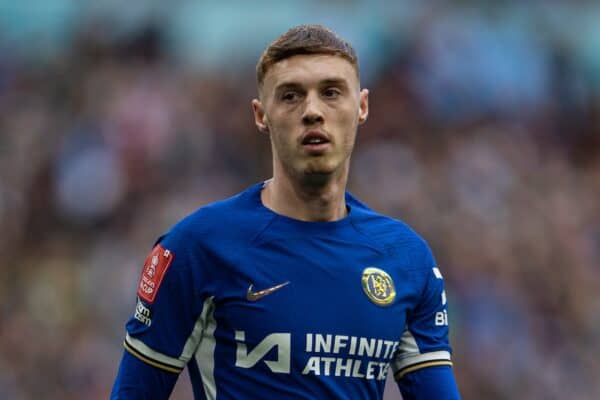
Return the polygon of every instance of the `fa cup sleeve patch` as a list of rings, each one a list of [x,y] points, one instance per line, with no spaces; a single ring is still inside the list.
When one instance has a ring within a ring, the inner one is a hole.
[[[146,259],[144,265],[141,278],[137,292],[139,297],[149,303],[153,303],[161,283],[175,255],[169,250],[159,244],[154,247],[152,251]]]

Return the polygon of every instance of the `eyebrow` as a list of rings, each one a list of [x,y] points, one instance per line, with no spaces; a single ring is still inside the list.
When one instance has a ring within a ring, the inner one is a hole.
[[[318,84],[320,86],[327,86],[331,85],[338,86],[348,87],[348,84],[346,80],[341,78],[337,78],[327,78],[319,81]],[[288,81],[290,82],[283,82],[275,87],[275,92],[279,92],[283,90],[290,89],[297,89],[303,86],[300,82]]]
[[[283,82],[275,87],[275,92],[279,92],[283,90],[292,89],[297,89],[302,87],[302,85],[296,82]]]
[[[319,82],[320,84],[326,86],[324,85],[344,86],[348,86],[348,82],[344,79],[340,78],[327,78],[329,79],[325,79]]]

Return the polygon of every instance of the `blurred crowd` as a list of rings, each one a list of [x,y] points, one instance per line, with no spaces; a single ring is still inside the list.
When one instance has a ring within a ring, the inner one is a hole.
[[[495,1],[486,7],[430,5],[395,8],[378,25],[364,13],[362,29],[372,33],[356,40],[371,101],[370,120],[360,129],[348,189],[376,209],[409,223],[428,240],[444,274],[449,298],[455,371],[464,399],[558,399],[583,400],[600,398],[600,203],[600,23],[600,7],[592,2],[539,2],[526,5]],[[198,63],[181,56],[164,20],[142,18],[117,35],[106,14],[78,23],[74,12],[61,48],[38,52],[37,44],[24,45],[8,40],[8,27],[0,29],[0,289],[0,399],[106,399],[121,355],[125,321],[133,313],[136,287],[144,258],[159,234],[200,206],[235,193],[271,175],[269,138],[255,131],[250,104],[256,90],[253,67],[263,47],[283,30],[279,26],[251,53],[245,46],[245,37],[232,31],[240,48],[212,45],[211,63]],[[191,398],[187,375],[181,377],[174,398]],[[342,33],[353,30],[337,18],[321,20]],[[364,10],[367,2],[353,1],[343,9]],[[401,399],[397,389],[390,386],[385,399]],[[2,3],[0,14],[11,8]],[[343,7],[334,1],[328,7]]]

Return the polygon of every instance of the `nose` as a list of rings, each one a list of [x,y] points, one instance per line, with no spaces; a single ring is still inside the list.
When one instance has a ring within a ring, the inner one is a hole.
[[[318,123],[322,123],[324,120],[320,102],[317,96],[313,94],[309,94],[306,98],[304,111],[302,116],[302,120],[303,124],[308,125],[313,125]]]

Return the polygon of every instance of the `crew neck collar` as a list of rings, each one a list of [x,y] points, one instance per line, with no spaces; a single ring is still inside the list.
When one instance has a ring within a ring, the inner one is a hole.
[[[348,203],[349,197],[347,192],[345,192],[346,207],[348,212],[346,216],[338,220],[332,221],[305,221],[286,216],[278,213],[264,205],[261,198],[261,194],[267,182],[268,181],[260,182],[250,188],[250,194],[254,202],[259,208],[260,212],[270,216],[286,224],[295,226],[301,229],[305,229],[332,230],[339,229],[349,225],[353,214],[351,206]]]

